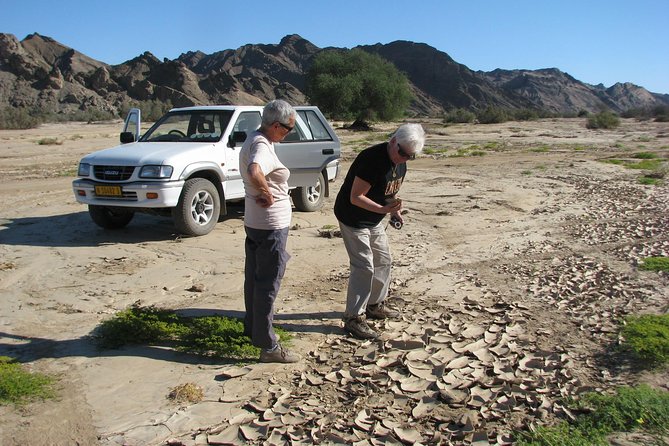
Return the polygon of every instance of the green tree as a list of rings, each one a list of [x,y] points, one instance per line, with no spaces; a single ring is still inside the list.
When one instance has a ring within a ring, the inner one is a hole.
[[[307,92],[311,102],[318,106],[325,112],[338,119],[354,119],[364,122],[370,120],[392,120],[401,117],[405,112],[412,98],[407,78],[394,65],[377,55],[356,49],[348,51],[334,50],[321,52],[315,57],[307,76]]]

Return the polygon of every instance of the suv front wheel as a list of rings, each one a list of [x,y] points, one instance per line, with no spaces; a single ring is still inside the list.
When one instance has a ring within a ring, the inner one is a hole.
[[[220,199],[218,191],[214,184],[207,180],[202,178],[194,178],[186,181],[176,208],[173,209],[173,217],[176,228],[180,233],[191,236],[199,236],[207,234],[212,231],[218,220],[220,213]]]

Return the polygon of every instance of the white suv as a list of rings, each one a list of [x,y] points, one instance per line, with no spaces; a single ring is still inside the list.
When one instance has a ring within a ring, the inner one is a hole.
[[[244,190],[239,169],[239,152],[246,135],[260,126],[262,106],[230,106],[203,106],[172,109],[152,126],[145,134],[140,136],[141,112],[133,108],[126,119],[119,146],[91,153],[80,161],[77,179],[73,181],[73,190],[77,201],[88,205],[91,217],[95,223],[106,229],[124,228],[131,220],[135,212],[148,212],[172,217],[178,231],[182,234],[196,236],[210,233],[221,215],[226,215],[226,201],[244,199]],[[329,196],[329,182],[334,180],[339,172],[340,142],[334,131],[316,106],[296,106],[297,116],[295,127],[282,142],[275,145],[278,156],[291,172],[289,184],[293,203],[298,211],[314,211],[322,208],[324,196]]]

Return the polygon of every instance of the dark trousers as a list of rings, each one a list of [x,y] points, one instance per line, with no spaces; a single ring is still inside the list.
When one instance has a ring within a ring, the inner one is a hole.
[[[274,302],[277,297],[286,266],[290,256],[286,251],[286,246],[289,229],[267,230],[254,229],[245,226],[246,235],[245,248],[245,270],[244,295],[246,312],[244,322],[245,332],[251,337],[253,345],[265,349],[274,348],[277,344],[277,338],[273,330],[274,308]]]

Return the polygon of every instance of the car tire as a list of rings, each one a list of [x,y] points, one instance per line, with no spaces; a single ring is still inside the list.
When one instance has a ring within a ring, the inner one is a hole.
[[[134,211],[120,211],[117,209],[113,209],[108,207],[95,205],[89,205],[88,209],[91,219],[99,226],[105,229],[109,229],[111,230],[125,228],[134,217]]]
[[[322,172],[318,176],[316,184],[312,186],[295,188],[291,193],[294,205],[298,211],[307,212],[313,212],[321,209],[324,203],[325,183],[325,178]]]
[[[173,216],[176,229],[182,234],[190,236],[200,236],[205,235],[212,231],[218,221],[220,214],[220,198],[219,193],[214,184],[207,180],[202,178],[195,178],[186,181],[177,205],[173,211]]]

